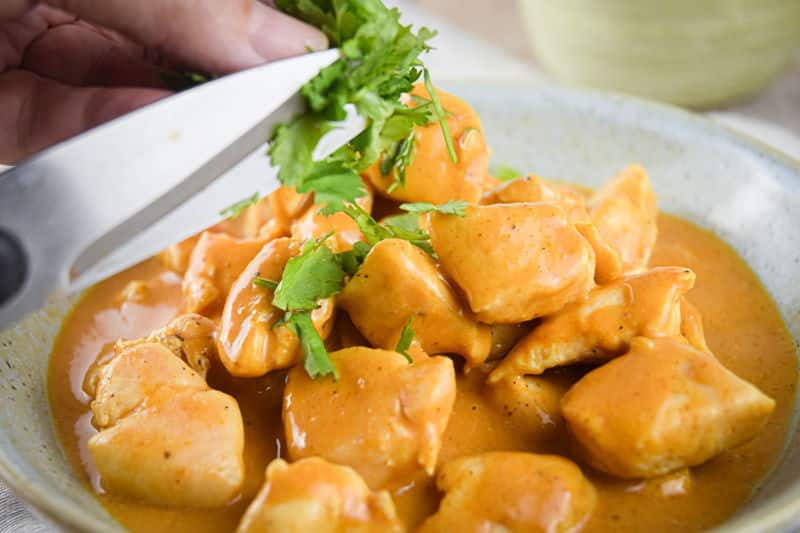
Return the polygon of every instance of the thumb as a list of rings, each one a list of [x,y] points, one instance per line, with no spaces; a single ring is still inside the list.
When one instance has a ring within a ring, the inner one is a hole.
[[[70,12],[88,21],[120,31],[146,47],[154,49],[172,62],[184,67],[219,73],[225,73],[251,67],[265,62],[302,54],[309,49],[317,50],[327,48],[327,39],[319,30],[254,0],[105,0],[101,2],[94,0],[46,0],[49,4]]]

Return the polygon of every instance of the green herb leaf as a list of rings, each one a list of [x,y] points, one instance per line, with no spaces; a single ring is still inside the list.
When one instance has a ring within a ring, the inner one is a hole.
[[[437,212],[443,214],[452,215],[461,217],[465,216],[465,211],[468,205],[467,202],[459,200],[451,200],[443,204],[437,205],[428,202],[408,203],[401,204],[399,208],[410,213],[415,213],[419,214],[431,212]]]
[[[253,285],[259,287],[273,291],[277,288],[278,282],[258,277],[253,279]]]
[[[413,340],[414,333],[411,327],[412,321],[412,316],[409,316],[406,323],[403,328],[400,336],[396,345],[395,350],[406,358],[409,364],[413,363],[413,360],[408,353],[408,349],[409,349]]]
[[[297,313],[293,313],[286,319],[285,323],[295,334],[299,338],[304,357],[304,367],[309,376],[313,379],[328,375],[333,375],[334,379],[338,380],[339,376],[321,337],[313,324],[310,311],[305,311]]]
[[[433,113],[441,127],[447,149],[451,160],[453,164],[457,163],[458,159],[452,139],[450,130],[446,120],[446,113],[440,102],[434,87],[431,81],[429,72],[426,68],[424,71],[424,80],[425,86],[429,94],[433,107]]]
[[[350,275],[356,274],[358,270],[363,263],[364,259],[371,249],[371,246],[366,243],[359,241],[354,243],[352,250],[335,254],[340,265],[345,272]]]
[[[427,43],[436,33],[423,27],[414,33],[411,27],[400,24],[399,10],[387,8],[381,0],[277,0],[277,6],[286,12],[319,27],[342,52],[342,58],[324,69],[300,91],[309,106],[309,112],[276,129],[272,138],[269,153],[275,166],[279,167],[278,178],[284,185],[296,187],[299,192],[315,192],[317,203],[327,203],[327,214],[340,210],[344,202],[352,202],[366,193],[358,178],[358,174],[379,160],[383,153],[382,169],[394,176],[393,188],[404,186],[406,170],[414,156],[413,128],[445,115],[436,98],[412,108],[401,102],[401,95],[410,91],[422,73],[419,56],[430,49]],[[345,106],[350,102],[367,121],[366,129],[333,155],[321,161],[313,161],[312,154],[320,139],[332,126],[332,122],[346,117]],[[447,132],[445,139],[453,156],[452,141]],[[426,74],[426,81],[430,86],[430,76]]]
[[[282,278],[275,291],[273,305],[287,312],[309,311],[318,307],[318,301],[331,296],[341,291],[346,274],[332,252],[323,244],[327,237],[316,240],[308,241],[305,245],[300,255],[289,260],[285,266]]]
[[[254,193],[253,195],[238,202],[220,211],[219,215],[227,218],[239,216],[244,210],[251,206],[256,204],[259,200],[260,196],[258,193]]]
[[[404,213],[402,214],[394,215],[384,218],[381,223],[386,226],[390,226],[394,228],[411,232],[415,232],[420,230],[420,224],[419,215],[416,213]]]
[[[512,167],[503,164],[499,164],[492,167],[491,173],[493,176],[502,181],[509,181],[522,176],[522,173]]]

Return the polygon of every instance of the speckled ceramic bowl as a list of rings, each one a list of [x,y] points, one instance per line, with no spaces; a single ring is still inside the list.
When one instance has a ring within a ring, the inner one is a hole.
[[[445,87],[473,104],[483,118],[496,161],[541,174],[595,186],[628,163],[639,162],[652,174],[662,209],[687,218],[714,231],[733,245],[757,272],[776,301],[794,339],[800,340],[800,165],[767,148],[698,117],[676,109],[615,96],[559,89],[451,84]],[[52,429],[46,392],[46,369],[52,342],[70,302],[61,301],[0,336],[0,474],[18,495],[55,522],[71,529],[96,532],[121,531],[121,527],[102,509],[66,462]],[[759,532],[792,531],[800,524],[800,435],[793,429],[782,462],[747,506],[718,531]]]

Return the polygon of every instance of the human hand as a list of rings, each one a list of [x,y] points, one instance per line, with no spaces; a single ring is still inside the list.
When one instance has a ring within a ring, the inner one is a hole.
[[[38,4],[31,0],[3,0],[0,4],[0,163],[13,163],[48,146],[169,94],[160,75],[166,67],[224,74],[270,61],[328,47],[322,32],[255,0],[49,0]]]

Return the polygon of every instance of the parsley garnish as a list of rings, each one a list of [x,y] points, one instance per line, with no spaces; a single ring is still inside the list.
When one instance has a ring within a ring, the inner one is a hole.
[[[269,151],[273,164],[279,167],[278,178],[285,186],[294,186],[299,193],[315,192],[315,202],[327,204],[328,213],[336,212],[366,193],[358,175],[382,157],[381,170],[384,175],[394,174],[393,188],[404,186],[406,170],[414,156],[414,126],[429,124],[434,118],[441,122],[445,114],[433,90],[429,74],[425,73],[425,81],[431,93],[431,101],[410,108],[401,101],[401,95],[410,92],[423,71],[419,56],[430,49],[427,43],[436,33],[426,28],[413,32],[411,26],[400,25],[398,9],[388,9],[380,0],[276,0],[280,9],[320,28],[342,52],[342,58],[323,70],[300,91],[308,104],[309,112],[277,128],[273,136]],[[353,104],[360,115],[366,119],[367,128],[346,145],[321,161],[313,161],[312,154],[322,135],[332,127],[332,123],[346,117],[346,104]],[[456,155],[444,122],[443,134],[452,158]]]
[[[219,215],[227,218],[239,216],[244,210],[251,206],[256,204],[259,201],[260,197],[259,193],[254,193],[253,195],[231,205],[220,211]]]
[[[493,167],[491,172],[493,176],[502,181],[509,181],[518,178],[523,174],[514,168],[507,165],[499,164]]]
[[[467,202],[459,200],[451,200],[438,206],[429,202],[408,203],[404,203],[399,206],[402,210],[412,213],[421,214],[431,212],[435,212],[449,215],[453,215],[461,217],[465,216],[465,211],[468,205]]]
[[[274,291],[278,286],[278,282],[258,277],[253,279],[253,285],[270,290]]]
[[[274,306],[286,312],[292,313],[312,310],[318,308],[318,301],[336,294],[341,290],[345,276],[345,272],[339,264],[334,255],[323,242],[330,236],[325,236],[319,239],[306,242],[300,254],[290,259],[285,266],[281,279],[275,290],[273,301]]]
[[[442,129],[446,146],[451,160],[453,164],[457,163],[458,159],[452,139],[449,127],[446,121],[446,113],[441,104],[430,78],[429,72],[426,68],[424,71],[424,80],[425,86],[429,94],[433,108],[433,112]]]
[[[411,327],[412,321],[412,316],[409,316],[406,323],[403,328],[395,348],[395,351],[405,357],[409,364],[413,363],[413,360],[408,353],[408,349],[409,349],[413,340],[414,333]]]
[[[338,380],[338,374],[331,360],[320,335],[314,326],[311,317],[311,312],[318,307],[318,301],[341,292],[346,274],[338,256],[323,244],[329,235],[316,240],[307,241],[299,255],[289,260],[274,293],[272,304],[285,312],[283,323],[298,336],[304,356],[304,366],[311,379],[331,374]]]

